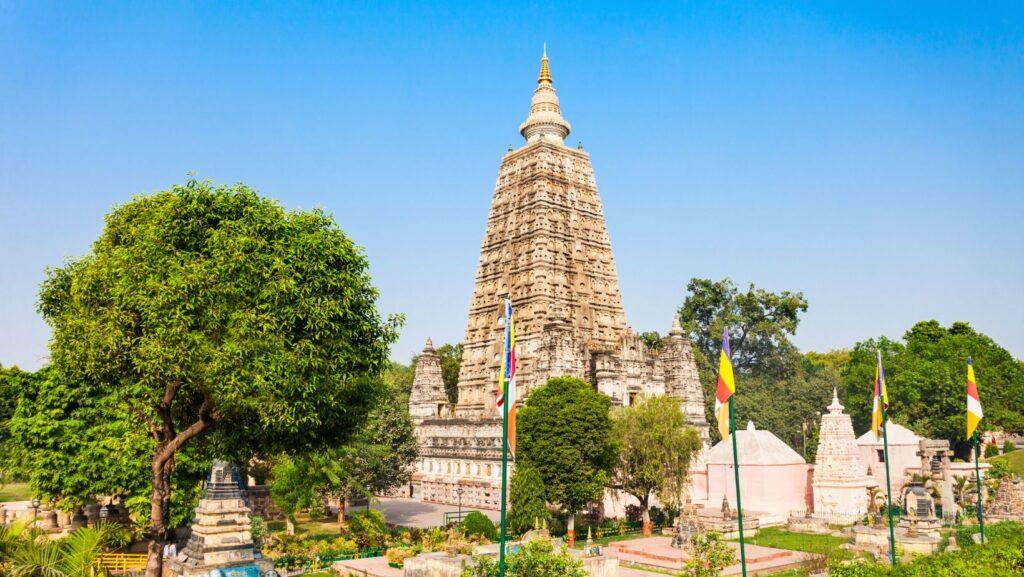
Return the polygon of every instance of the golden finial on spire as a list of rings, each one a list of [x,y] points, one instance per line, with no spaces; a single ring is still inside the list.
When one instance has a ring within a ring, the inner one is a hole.
[[[542,82],[552,83],[552,78],[550,73],[550,69],[548,59],[546,52],[546,43],[544,43],[543,52],[541,63],[541,67],[538,79],[538,83],[544,83]]]

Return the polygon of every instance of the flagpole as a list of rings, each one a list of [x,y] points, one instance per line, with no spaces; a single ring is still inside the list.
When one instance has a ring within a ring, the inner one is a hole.
[[[747,573],[745,554],[745,548],[743,532],[743,516],[741,500],[740,482],[736,430],[735,423],[734,404],[734,400],[731,395],[728,400],[729,406],[729,417],[734,463],[734,468],[736,491],[737,514],[741,562],[742,577],[746,577]]]
[[[505,564],[506,548],[506,516],[507,494],[507,473],[508,451],[508,419],[509,403],[503,401],[502,452],[502,472],[501,495],[500,534],[499,565],[499,573],[500,577],[504,577],[506,568]],[[508,400],[508,383],[505,379],[503,374],[499,376],[502,382],[502,398],[506,401]]]
[[[980,448],[979,435],[976,429],[973,436],[975,459],[976,476],[977,488],[977,514],[979,525],[981,541],[983,544],[985,541],[985,534],[983,517],[982,492],[982,483],[980,473]]]
[[[895,546],[894,527],[892,513],[891,486],[889,460],[887,437],[887,410],[884,402],[880,398],[878,401],[882,408],[882,427],[887,490],[887,510],[889,529],[890,555],[891,565],[895,566],[897,562]]]

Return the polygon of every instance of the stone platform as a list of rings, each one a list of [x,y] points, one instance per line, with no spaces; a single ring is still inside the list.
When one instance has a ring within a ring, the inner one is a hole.
[[[331,568],[342,577],[403,577],[403,570],[389,566],[385,557],[374,557],[372,558],[355,559],[335,562]]]
[[[670,547],[671,537],[649,537],[613,543],[608,546],[609,553],[618,557],[623,564],[632,564],[657,570],[681,571],[685,563],[689,558],[685,550]],[[812,554],[746,544],[747,567],[749,575],[763,574],[798,567],[811,558]],[[736,575],[742,572],[738,562],[724,570],[723,575]],[[735,549],[737,560],[739,557],[739,543],[727,542]]]

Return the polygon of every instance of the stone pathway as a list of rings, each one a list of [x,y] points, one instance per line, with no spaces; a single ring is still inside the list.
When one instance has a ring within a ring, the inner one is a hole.
[[[372,505],[373,508],[381,511],[388,523],[409,527],[430,528],[442,526],[444,513],[459,511],[457,506],[429,503],[407,498],[398,498],[382,497],[379,504]],[[491,510],[480,510],[497,524],[500,519],[500,512]],[[463,507],[463,511],[473,510]]]
[[[385,557],[376,557],[372,558],[356,559],[351,560],[335,562],[332,566],[335,571],[344,577],[403,577],[403,570],[391,567],[387,563]]]

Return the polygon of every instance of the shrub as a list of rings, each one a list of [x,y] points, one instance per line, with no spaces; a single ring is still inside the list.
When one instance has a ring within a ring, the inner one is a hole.
[[[385,554],[385,557],[389,565],[393,567],[400,568],[404,566],[404,561],[416,555],[415,549],[410,547],[395,547],[387,550]]]
[[[1012,441],[1006,440],[1002,447],[1002,453],[1005,454],[1016,450],[1016,446]]]
[[[571,556],[564,547],[555,550],[551,542],[543,540],[534,540],[522,546],[519,551],[511,554],[506,558],[506,577],[587,577],[588,573],[582,568],[582,561]],[[476,557],[473,562],[463,570],[462,577],[499,577],[498,559],[490,557]]]
[[[474,511],[469,513],[461,523],[462,530],[469,536],[481,536],[491,541],[498,540],[498,532],[493,522],[485,515],[477,511]]]
[[[348,521],[349,530],[352,537],[361,548],[375,548],[384,546],[388,535],[385,519],[379,510],[369,509],[352,514]]]
[[[625,507],[625,512],[626,520],[632,522],[637,522],[641,520],[642,514],[641,508],[637,505],[633,504],[630,504]]]
[[[984,452],[984,456],[986,459],[998,456],[1000,454],[998,446],[993,443],[990,443],[985,446]]]

